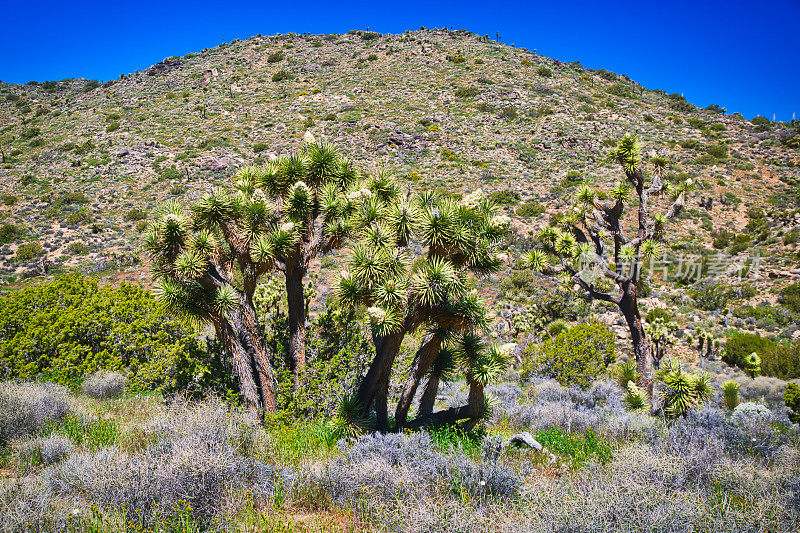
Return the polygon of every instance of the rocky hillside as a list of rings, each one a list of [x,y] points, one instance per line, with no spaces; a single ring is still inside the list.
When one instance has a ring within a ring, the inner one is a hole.
[[[588,183],[601,189],[618,181],[618,169],[605,158],[615,139],[630,131],[641,137],[645,149],[670,158],[672,176],[692,175],[698,187],[670,244],[675,248],[703,254],[718,253],[763,256],[761,284],[795,276],[800,220],[796,220],[800,163],[798,126],[724,114],[722,107],[696,108],[680,95],[644,87],[625,76],[564,63],[462,31],[422,30],[393,36],[355,30],[344,35],[300,35],[258,36],[163,61],[147,69],[104,83],[82,80],[0,85],[0,148],[2,152],[0,224],[0,274],[4,283],[73,267],[92,272],[125,272],[126,278],[141,279],[146,269],[138,259],[138,238],[147,220],[169,196],[192,200],[224,181],[240,165],[261,162],[301,146],[305,132],[334,143],[368,169],[383,167],[394,171],[409,188],[442,188],[457,194],[478,187],[494,192],[515,221],[521,249],[528,232],[546,223],[548,214],[563,206],[575,184]]]

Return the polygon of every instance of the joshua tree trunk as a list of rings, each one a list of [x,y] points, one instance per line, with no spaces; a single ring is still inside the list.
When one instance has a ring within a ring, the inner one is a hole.
[[[638,308],[638,300],[635,286],[631,281],[629,286],[623,290],[623,294],[618,304],[620,310],[624,317],[629,328],[632,343],[637,365],[637,370],[640,374],[649,399],[652,400],[653,388],[653,364],[650,344],[647,339],[643,330],[642,321]]]
[[[459,407],[452,408],[434,413],[423,414],[421,409],[420,415],[412,422],[408,426],[416,429],[423,426],[439,426],[456,423],[461,420],[467,420],[462,426],[463,429],[469,430],[473,429],[480,420],[484,414],[485,404],[485,396],[484,387],[479,383],[474,381],[470,381],[470,387],[467,405]]]
[[[255,310],[251,303],[243,302],[238,308],[215,321],[214,324],[217,334],[231,354],[235,371],[239,382],[241,392],[251,411],[257,413],[261,411],[276,412],[277,404],[272,373],[262,333],[258,325]]]
[[[388,427],[388,387],[391,370],[404,336],[404,332],[400,331],[386,336],[373,335],[373,340],[376,350],[376,355],[366,375],[360,385],[356,395],[356,403],[363,416],[367,416],[374,402],[376,413],[378,431],[386,431]]]
[[[398,431],[403,428],[406,422],[408,413],[420,382],[432,365],[441,347],[442,340],[440,336],[433,333],[428,333],[423,340],[416,354],[413,362],[401,396],[397,406],[395,417],[395,427]]]
[[[427,418],[432,414],[438,392],[438,390],[440,379],[438,375],[431,373],[429,376],[422,394],[419,405],[418,418],[423,419]]]
[[[294,266],[286,271],[286,283],[288,310],[289,332],[289,365],[294,375],[294,386],[296,390],[302,382],[306,364],[305,346],[306,342],[306,327],[305,298],[303,288],[303,280],[305,273],[305,269],[299,261]]]

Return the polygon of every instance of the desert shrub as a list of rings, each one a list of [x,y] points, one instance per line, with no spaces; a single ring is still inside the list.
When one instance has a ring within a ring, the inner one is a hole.
[[[509,468],[495,463],[477,464],[462,453],[446,453],[439,451],[427,433],[415,433],[410,435],[400,434],[375,435],[361,436],[349,449],[344,442],[340,444],[342,455],[328,462],[315,481],[334,503],[341,505],[354,503],[368,495],[386,502],[395,498],[404,500],[429,496],[431,483],[439,484],[454,494],[466,494],[479,497],[513,497],[518,493],[519,479]]]
[[[708,311],[718,311],[725,307],[730,300],[731,295],[726,284],[704,281],[701,285],[694,289],[689,290],[688,293],[692,298],[697,308]]]
[[[47,473],[46,479],[51,490],[56,496],[65,497],[79,492],[103,510],[122,513],[127,523],[143,529],[152,529],[179,513],[206,528],[216,522],[217,527],[224,526],[221,503],[230,492],[247,488],[257,504],[263,504],[272,494],[276,473],[275,468],[257,462],[243,454],[254,434],[242,417],[230,412],[217,401],[191,406],[178,402],[168,412],[145,429],[151,443],[141,451],[125,453],[118,446],[74,454]]]
[[[125,215],[125,220],[130,221],[139,221],[147,219],[147,212],[139,209],[134,208],[128,211]]]
[[[292,74],[284,70],[281,70],[272,75],[272,82],[277,82],[288,81],[294,78],[293,77]]]
[[[537,217],[543,214],[546,210],[546,206],[538,202],[534,201],[529,201],[531,202],[526,202],[519,206],[516,211],[516,215],[523,217]]]
[[[549,78],[553,76],[553,71],[549,68],[545,66],[541,66],[537,68],[537,74],[540,76],[544,77]]]
[[[461,98],[471,98],[476,96],[481,93],[477,88],[469,87],[462,87],[455,90],[455,96]]]
[[[503,106],[498,113],[498,118],[508,119],[510,120],[515,118],[519,115],[517,110],[514,106],[508,105],[510,106]]]
[[[22,237],[25,233],[23,229],[19,225],[12,223],[4,223],[0,228],[0,243],[7,243],[15,241]]]
[[[276,51],[271,53],[270,53],[267,59],[268,63],[277,63],[285,59],[285,55],[284,55],[283,51]]]
[[[726,145],[720,144],[716,144],[714,145],[710,145],[706,147],[706,152],[710,155],[716,158],[721,159],[727,158],[728,154],[728,149]]]
[[[270,146],[266,143],[260,142],[259,143],[255,143],[252,148],[255,153],[259,153],[264,151],[268,149],[269,147]]]
[[[341,400],[356,387],[371,360],[374,349],[362,322],[358,320],[353,312],[343,310],[337,306],[329,306],[314,319],[308,333],[307,344],[308,358],[304,381],[300,389],[294,391],[292,371],[284,361],[276,361],[276,371],[278,382],[278,400],[281,407],[297,416],[315,417],[320,416],[330,416],[336,413]],[[267,326],[266,343],[277,353],[284,353],[288,344],[288,321],[285,314],[264,316],[264,322]]]
[[[24,383],[0,382],[0,443],[6,443],[12,439],[27,435],[35,435],[50,425],[64,418],[71,410],[67,400],[67,391],[65,387],[50,383]]]
[[[564,187],[573,187],[577,186],[581,184],[585,181],[583,176],[580,172],[576,171],[569,171],[563,179],[562,178],[561,185]]]
[[[596,323],[578,324],[553,338],[548,339],[539,345],[531,343],[526,350],[522,368],[526,374],[540,374],[554,379],[564,386],[575,385],[585,388],[589,387],[594,379],[605,372],[609,364],[614,361],[615,347],[615,335],[605,326]]]
[[[746,358],[751,354],[755,353],[761,356],[775,349],[775,343],[771,340],[754,333],[735,331],[725,340],[725,351],[723,355],[723,360],[727,363],[731,365],[741,366]]]
[[[772,411],[764,405],[752,402],[744,402],[737,406],[733,411],[730,417],[731,422],[738,425],[744,425],[754,423],[766,423],[772,421],[774,418]]]
[[[668,311],[663,308],[657,307],[652,309],[646,314],[645,318],[645,322],[649,323],[653,323],[660,320],[666,323],[670,322],[672,319],[672,317]]]
[[[633,98],[634,95],[632,90],[629,86],[622,83],[615,83],[606,88],[606,92],[615,96],[627,98]]]
[[[789,417],[792,422],[800,424],[800,386],[796,383],[788,383],[784,395],[784,399],[787,409],[789,409]]]
[[[781,291],[780,303],[782,304],[794,312],[800,313],[800,281],[787,286],[783,289]]]
[[[77,389],[85,376],[101,369],[124,371],[130,379],[129,387],[135,391],[158,389],[167,392],[184,390],[194,393],[202,393],[207,389],[224,393],[238,390],[220,350],[213,345],[202,346],[194,337],[192,330],[161,310],[150,293],[137,286],[125,283],[118,286],[101,285],[94,279],[72,274],[49,282],[25,288],[0,298],[0,379],[46,379]]]
[[[760,355],[761,362],[760,366],[762,375],[776,377],[785,380],[800,378],[800,343],[794,342],[782,342],[768,346]]]
[[[66,217],[65,222],[68,226],[75,226],[85,224],[91,221],[91,215],[88,210],[82,209],[78,210],[78,211],[71,213]]]
[[[521,198],[520,194],[516,191],[509,189],[504,190],[496,191],[490,194],[490,199],[494,201],[495,203],[503,205],[515,205],[519,202]]]
[[[73,449],[72,442],[66,437],[59,435],[48,435],[50,436],[38,437],[29,439],[18,442],[14,445],[14,452],[19,463],[26,464],[48,466],[58,462],[66,458]]]
[[[528,296],[532,294],[538,286],[539,281],[535,275],[531,270],[524,270],[518,271],[514,270],[507,276],[501,279],[498,287],[500,295],[504,297],[512,297],[516,295],[521,295]]]
[[[82,386],[82,392],[88,396],[99,399],[109,399],[121,397],[125,391],[126,378],[118,372],[102,372],[97,372],[86,379]]]
[[[43,254],[44,250],[42,246],[39,242],[34,241],[21,245],[16,251],[15,256],[15,260],[19,262],[24,262],[35,258]]]
[[[106,130],[105,131],[109,133],[112,132],[117,131],[120,127],[120,123],[118,122],[112,122],[106,126]]]
[[[81,192],[65,192],[52,200],[49,207],[52,209],[60,209],[69,206],[85,204],[89,202],[88,196]]]

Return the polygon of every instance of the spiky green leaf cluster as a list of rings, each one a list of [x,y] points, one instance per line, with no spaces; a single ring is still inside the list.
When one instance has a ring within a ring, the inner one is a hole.
[[[667,416],[673,418],[685,415],[688,410],[699,408],[713,393],[709,378],[705,373],[691,374],[683,371],[679,363],[673,360],[666,360],[662,365],[662,369],[658,371],[657,376],[665,386],[663,397],[664,411]]]
[[[425,192],[407,203],[396,198],[398,190],[387,174],[380,174],[363,187],[351,194],[351,200],[358,205],[354,214],[360,239],[353,247],[346,270],[340,274],[336,290],[341,301],[351,306],[361,305],[371,309],[370,321],[375,331],[385,333],[396,331],[409,313],[416,313],[415,322],[429,322],[455,328],[462,328],[469,324],[481,326],[485,320],[485,309],[479,298],[468,290],[467,271],[481,275],[497,271],[504,259],[495,250],[508,229],[509,221],[496,213],[496,208],[481,192],[473,193],[460,202],[435,193]],[[407,246],[416,240],[425,248],[422,255],[413,258]]]

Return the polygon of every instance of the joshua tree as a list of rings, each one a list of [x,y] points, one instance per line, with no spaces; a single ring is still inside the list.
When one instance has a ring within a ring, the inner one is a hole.
[[[650,161],[654,168],[653,177],[649,187],[641,163],[639,142],[634,136],[625,135],[611,154],[624,170],[625,180],[608,192],[597,193],[585,184],[579,188],[573,207],[560,218],[560,224],[546,227],[538,235],[539,247],[528,254],[527,261],[530,266],[544,273],[561,274],[570,285],[577,287],[588,299],[596,299],[616,304],[628,325],[638,370],[648,394],[652,398],[653,370],[653,357],[650,345],[646,337],[638,306],[638,289],[641,281],[642,259],[654,256],[658,250],[657,241],[663,237],[667,223],[677,215],[683,207],[685,194],[691,182],[684,182],[673,191],[673,201],[664,213],[653,215],[650,200],[668,189],[662,177],[668,160],[654,156]],[[623,218],[626,206],[631,203],[632,195],[638,200],[637,214],[635,219],[636,233],[634,237],[626,236]]]
[[[353,247],[348,269],[340,274],[337,291],[340,299],[345,305],[366,307],[371,323],[376,355],[356,394],[355,404],[363,417],[374,407],[378,430],[388,430],[388,385],[393,364],[404,338],[422,326],[429,327],[416,353],[395,414],[396,428],[406,426],[407,416],[419,385],[439,355],[446,337],[455,333],[472,334],[484,327],[486,319],[485,305],[474,290],[470,290],[468,272],[484,275],[498,270],[504,259],[503,255],[494,252],[510,223],[508,217],[497,215],[495,206],[478,190],[460,202],[434,193],[423,193],[412,201],[398,201],[395,188],[369,198],[370,206],[359,219],[363,228],[361,241]],[[458,420],[480,414],[477,410],[463,410],[438,417]],[[415,237],[424,248],[418,258],[412,258],[409,244]],[[434,381],[426,394],[435,397]]]
[[[648,335],[653,345],[652,349],[653,365],[657,371],[660,363],[660,362],[666,354],[667,347],[674,344],[676,340],[672,332],[677,329],[677,325],[671,321],[665,321],[663,317],[656,317],[649,323],[643,324],[643,332]]]
[[[358,176],[351,164],[326,145],[311,143],[300,153],[270,162],[266,167],[243,167],[233,177],[235,195],[219,188],[192,205],[188,212],[175,202],[168,204],[163,215],[150,226],[144,246],[150,255],[159,298],[171,309],[195,320],[211,324],[231,354],[243,396],[252,409],[276,410],[276,402],[273,375],[254,303],[254,296],[260,276],[276,269],[285,275],[290,331],[289,359],[298,384],[305,362],[305,304],[303,294],[303,279],[312,258],[341,244],[349,231],[348,219],[352,205],[347,199],[347,188]]]

